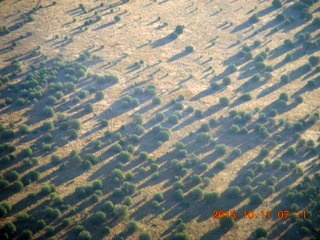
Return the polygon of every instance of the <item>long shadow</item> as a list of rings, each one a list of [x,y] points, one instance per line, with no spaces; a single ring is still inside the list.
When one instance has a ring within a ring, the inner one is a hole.
[[[289,75],[289,76],[291,80],[292,81],[293,81],[301,77],[310,71],[310,70],[307,64],[305,65],[303,65],[296,69],[292,71]]]
[[[182,52],[175,55],[168,59],[168,62],[172,62],[184,57],[191,53],[192,52],[189,52],[185,50],[183,51]]]
[[[168,34],[168,35],[155,41],[156,42],[151,43],[152,48],[156,48],[167,44],[174,41],[175,39],[170,35],[172,34]]]
[[[316,89],[320,87],[320,78],[319,76],[312,80],[313,81],[314,81],[316,85],[314,87],[310,87],[308,84],[308,83],[300,89],[296,91],[296,92],[292,94],[292,97],[295,97],[300,95],[306,92],[309,92]]]
[[[111,26],[117,23],[119,21],[113,21],[106,23],[101,25],[101,26],[98,27],[93,29],[93,31],[97,31]]]
[[[241,24],[240,24],[234,28],[231,32],[231,33],[235,33],[243,30],[253,25],[248,19],[247,21]]]

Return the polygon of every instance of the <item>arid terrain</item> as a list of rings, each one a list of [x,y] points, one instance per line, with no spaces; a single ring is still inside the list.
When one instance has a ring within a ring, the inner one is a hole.
[[[319,117],[320,95],[320,2],[316,0],[130,0],[89,1],[1,0],[0,8],[0,239],[140,239],[202,239],[320,239],[320,131]]]

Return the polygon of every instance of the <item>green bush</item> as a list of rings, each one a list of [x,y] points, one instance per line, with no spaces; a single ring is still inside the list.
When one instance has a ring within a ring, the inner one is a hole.
[[[110,150],[115,153],[118,153],[122,151],[122,147],[119,143],[115,143],[115,144],[111,146]]]
[[[252,95],[251,97],[250,93],[247,93],[242,95],[241,94],[240,99],[243,101],[248,101],[252,99]]]
[[[188,233],[184,232],[178,232],[177,234],[176,232],[172,238],[172,240],[188,240],[190,239]]]
[[[128,215],[128,207],[124,205],[119,205],[115,207],[113,213],[114,214],[116,218],[121,219],[123,219],[127,217]]]
[[[281,93],[279,96],[278,100],[281,101],[281,100],[287,102],[289,99],[289,97],[287,93]]]
[[[214,203],[215,202],[220,198],[220,194],[216,192],[212,191],[208,191],[210,192],[205,192],[204,195],[204,201],[210,204]]]
[[[259,227],[255,230],[255,234],[257,238],[266,238],[268,234],[267,235],[267,230],[263,227]]]
[[[233,219],[229,218],[223,218],[219,220],[220,226],[223,230],[224,229],[228,230],[235,226],[235,221]]]
[[[231,199],[235,199],[240,197],[241,195],[241,190],[239,186],[230,186],[225,192],[226,197],[230,198]]]
[[[13,182],[18,180],[19,178],[19,173],[17,171],[13,170],[9,172],[5,175],[6,180],[10,181],[8,182]]]
[[[24,186],[22,182],[20,181],[15,181],[15,183],[14,181],[10,187],[12,190],[12,191],[17,192],[22,190]]]
[[[139,229],[139,225],[138,222],[134,221],[135,220],[130,220],[127,224],[127,230],[129,233],[133,233]]]
[[[112,213],[113,212],[115,207],[114,206],[113,202],[109,200],[108,200],[104,202],[102,206],[102,210],[108,213]]]
[[[90,220],[91,222],[92,223],[96,225],[101,225],[105,220],[106,222],[106,214],[103,212],[101,211],[96,212],[93,216],[92,216]]]
[[[218,161],[216,164],[216,167],[221,170],[225,169],[227,164],[226,163],[225,161],[221,160],[222,161]]]
[[[189,53],[193,52],[194,51],[194,47],[192,46],[187,46],[186,48],[185,46],[185,51]]]
[[[91,240],[92,238],[91,233],[89,231],[85,230],[84,230],[80,232],[78,236],[78,240]]]
[[[263,198],[259,193],[255,193],[251,195],[250,198],[250,204],[256,206],[262,204],[263,200]]]
[[[55,112],[53,108],[48,106],[45,106],[43,110],[42,111],[43,115],[46,117],[53,117]]]
[[[282,4],[280,0],[273,0],[272,2],[272,6],[276,8],[281,8],[282,6]]]
[[[15,224],[10,221],[8,222],[6,222],[2,225],[1,230],[4,233],[9,234],[7,235],[11,236],[16,232],[16,228]]]
[[[131,161],[133,158],[132,154],[127,151],[121,151],[119,155],[118,156],[118,160],[123,163],[125,163]]]
[[[19,132],[22,134],[26,134],[30,132],[30,130],[29,126],[25,124],[21,124],[20,126],[19,124]]]
[[[230,103],[230,102],[229,98],[225,97],[221,97],[219,100],[220,105],[224,107],[229,105]]]
[[[161,100],[160,97],[154,97],[152,100],[152,104],[157,105],[161,104]]]
[[[203,111],[198,109],[196,111],[195,109],[194,116],[198,119],[199,119],[203,117]]]
[[[183,32],[184,26],[182,25],[177,25],[174,32],[175,33],[178,35],[182,34]]]
[[[211,135],[207,133],[199,133],[198,135],[197,133],[196,139],[195,139],[197,143],[202,144],[208,144],[210,139],[211,139]]]
[[[136,187],[134,183],[131,183],[126,181],[126,183],[125,181],[122,185],[122,191],[126,194],[131,195],[135,193],[136,191]]]
[[[233,73],[237,71],[237,69],[236,65],[232,64],[230,65],[228,65],[227,69],[226,67],[226,72]]]
[[[139,240],[152,240],[151,234],[149,232],[145,231],[141,232],[139,236]]]
[[[282,160],[280,159],[276,159],[271,163],[271,167],[274,169],[280,169],[280,168],[282,164]]]
[[[204,193],[202,189],[198,187],[196,188],[194,188],[190,193],[191,198],[195,200],[202,200],[204,196]]]
[[[220,155],[224,155],[225,154],[227,150],[227,146],[224,144],[218,144],[216,147],[215,152]]]
[[[210,125],[207,123],[202,123],[200,127],[200,131],[203,132],[209,132],[210,130]]]

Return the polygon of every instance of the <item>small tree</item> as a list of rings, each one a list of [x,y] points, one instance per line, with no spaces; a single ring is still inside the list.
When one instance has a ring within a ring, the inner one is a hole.
[[[219,100],[220,105],[224,107],[229,105],[230,103],[230,102],[229,98],[225,97],[221,97]]]
[[[116,218],[121,219],[123,219],[127,217],[128,215],[128,207],[124,205],[119,205],[115,207],[113,212]]]
[[[231,229],[233,226],[234,228],[235,222],[233,219],[229,218],[223,218],[219,220],[220,224],[220,226],[223,230],[224,229],[228,230]]]
[[[141,232],[139,236],[139,240],[151,240],[152,238],[150,233],[145,231]]]
[[[139,229],[139,225],[138,222],[134,221],[135,220],[130,220],[127,225],[127,230],[129,233],[133,233]]]
[[[282,4],[280,0],[273,0],[272,2],[272,6],[276,8],[281,8],[282,6]]]
[[[101,225],[106,219],[106,214],[103,212],[101,211],[96,212],[93,216],[92,215],[91,222],[96,225]]]
[[[254,205],[255,206],[262,204],[263,200],[263,197],[258,193],[254,193],[254,194],[250,196],[250,204]]]
[[[268,234],[267,235],[267,230],[263,227],[259,227],[255,230],[255,234],[257,238],[266,238]]]

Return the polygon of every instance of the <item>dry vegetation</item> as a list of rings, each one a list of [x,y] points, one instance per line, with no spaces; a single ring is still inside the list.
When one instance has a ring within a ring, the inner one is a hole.
[[[320,215],[319,127],[320,77],[319,51],[320,47],[320,6],[318,0],[282,1],[238,0],[216,1],[211,0],[85,1],[66,0],[58,1],[0,1],[0,138],[0,239],[244,239],[292,239],[319,239]],[[211,219],[214,209],[219,210],[235,209],[240,217],[245,210],[253,210],[257,217],[253,219]],[[277,219],[277,210],[291,210],[288,219]],[[259,212],[271,210],[272,219],[263,219]],[[306,216],[296,216],[299,210],[306,210]]]

